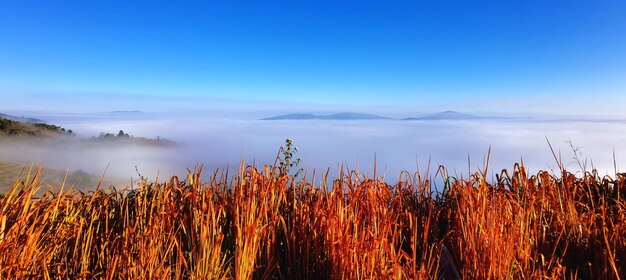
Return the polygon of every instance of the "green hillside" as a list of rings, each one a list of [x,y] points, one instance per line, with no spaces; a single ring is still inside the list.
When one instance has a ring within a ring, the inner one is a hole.
[[[67,130],[64,128],[54,125],[42,123],[38,123],[20,122],[4,118],[0,118],[0,136],[8,136],[49,137],[64,136],[73,135],[72,130]]]

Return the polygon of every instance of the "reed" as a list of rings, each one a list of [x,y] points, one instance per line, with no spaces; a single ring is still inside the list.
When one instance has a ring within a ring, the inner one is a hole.
[[[443,193],[435,191],[429,173],[401,173],[394,186],[376,177],[367,177],[355,171],[344,171],[334,180],[323,175],[322,185],[316,185],[305,175],[297,179],[280,169],[266,166],[260,169],[243,164],[232,179],[224,172],[214,172],[203,179],[200,166],[184,180],[174,177],[164,182],[143,182],[134,190],[98,189],[86,193],[61,185],[40,195],[39,170],[34,170],[13,184],[0,200],[0,279],[40,278],[105,279],[388,279],[556,279],[568,278],[591,279],[622,279],[626,270],[626,211],[623,199],[626,194],[626,174],[602,177],[592,171],[577,176],[564,170],[558,175],[543,171],[531,176],[521,164],[501,172],[492,181],[485,177],[486,172],[478,172],[466,179],[450,179],[442,166],[436,174],[446,183]]]

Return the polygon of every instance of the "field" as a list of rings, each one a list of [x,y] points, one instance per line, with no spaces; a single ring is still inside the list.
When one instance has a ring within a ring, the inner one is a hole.
[[[294,177],[285,166],[255,168],[242,163],[237,173],[213,172],[203,178],[200,166],[184,179],[173,177],[163,182],[142,181],[135,190],[97,189],[87,193],[58,187],[39,196],[41,170],[22,175],[0,199],[0,278],[7,279],[156,279],[448,279],[623,279],[626,274],[626,174],[603,178],[592,172],[576,175],[563,170],[555,175],[544,171],[531,175],[519,164],[493,178],[487,178],[487,171],[480,171],[465,179],[448,177],[445,168],[411,174],[400,173],[396,184],[391,185],[377,178],[368,178],[355,171],[345,171],[334,179],[323,173],[320,183],[305,176]],[[441,192],[435,192],[430,181],[434,177],[444,179],[445,185]]]

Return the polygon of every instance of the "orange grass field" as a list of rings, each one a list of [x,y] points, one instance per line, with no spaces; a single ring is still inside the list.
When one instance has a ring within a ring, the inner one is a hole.
[[[39,171],[31,172],[13,184],[0,200],[0,277],[6,279],[376,279],[624,279],[626,274],[626,174],[602,178],[592,171],[579,176],[564,171],[556,176],[544,171],[532,176],[520,164],[488,181],[485,171],[475,173],[467,179],[452,179],[441,166],[434,175],[444,179],[443,192],[435,193],[428,173],[400,174],[395,186],[354,172],[343,171],[335,180],[325,175],[320,185],[305,177],[296,180],[280,169],[266,166],[260,169],[242,164],[238,173],[230,178],[227,172],[215,172],[202,179],[200,167],[183,180],[173,177],[164,182],[142,182],[138,188],[123,191],[101,188],[85,193],[59,186],[40,196],[34,197],[39,188]]]

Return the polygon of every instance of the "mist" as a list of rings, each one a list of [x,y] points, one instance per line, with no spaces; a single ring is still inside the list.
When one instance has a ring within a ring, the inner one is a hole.
[[[332,178],[341,167],[355,169],[366,175],[373,175],[376,161],[376,174],[384,176],[389,182],[394,182],[402,171],[426,171],[430,165],[431,175],[440,164],[446,166],[450,175],[461,177],[484,168],[487,155],[490,149],[489,171],[494,174],[505,168],[512,168],[514,163],[522,161],[531,173],[541,170],[558,170],[558,166],[547,142],[547,138],[567,169],[573,172],[580,171],[575,155],[583,162],[588,158],[587,169],[596,168],[602,174],[615,175],[613,152],[615,152],[617,170],[624,166],[626,148],[626,123],[611,121],[553,121],[522,119],[516,120],[430,121],[371,120],[347,121],[301,120],[297,121],[267,121],[248,119],[226,119],[159,114],[84,115],[64,114],[48,115],[42,114],[37,117],[77,132],[75,139],[3,140],[0,144],[0,161],[42,164],[48,167],[83,171],[126,179],[142,176],[152,179],[184,174],[197,165],[203,165],[205,173],[228,168],[231,172],[238,170],[240,161],[258,166],[274,163],[279,149],[289,137],[300,151],[295,155],[303,160],[299,166],[311,174],[315,169],[318,175],[329,170]],[[102,132],[118,133],[119,129],[137,137],[164,138],[177,142],[175,147],[165,147],[131,144],[97,143],[81,140],[98,135]]]

